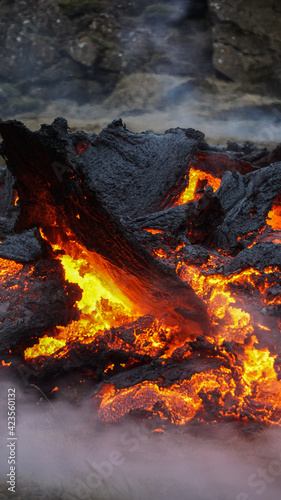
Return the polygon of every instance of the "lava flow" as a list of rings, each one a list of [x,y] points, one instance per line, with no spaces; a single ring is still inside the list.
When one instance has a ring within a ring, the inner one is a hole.
[[[62,357],[66,354],[68,347],[72,342],[79,341],[83,343],[88,343],[92,341],[96,334],[108,329],[125,324],[136,319],[139,315],[137,310],[117,287],[110,277],[98,255],[89,252],[78,244],[69,234],[69,240],[66,249],[69,253],[67,254],[60,244],[54,244],[53,248],[62,264],[65,273],[65,277],[69,282],[78,284],[82,290],[82,298],[77,304],[81,314],[78,320],[65,327],[57,326],[55,337],[47,336],[42,337],[37,344],[24,350],[26,359],[34,358],[38,356],[46,356],[54,354],[56,356]],[[43,231],[41,233],[44,238]]]
[[[241,306],[241,297],[237,306],[236,293],[231,293],[231,284],[240,282],[242,286],[256,287],[255,280],[261,274],[254,270],[248,270],[225,278],[218,275],[203,275],[198,269],[179,263],[178,271],[183,280],[187,279],[207,303],[213,331],[204,332],[208,341],[216,351],[216,357],[224,360],[220,367],[192,375],[190,379],[176,382],[166,388],[162,380],[155,383],[147,381],[126,389],[118,389],[107,383],[101,391],[100,417],[107,422],[118,421],[122,416],[142,410],[147,416],[160,418],[163,423],[168,422],[182,426],[192,419],[212,422],[232,420],[253,421],[268,423],[279,423],[281,419],[281,383],[278,379],[275,369],[275,361],[277,354],[271,354],[268,349],[260,346],[255,335],[257,331],[272,335],[271,329],[255,322],[255,316],[246,311],[250,309],[249,305]],[[190,350],[185,352],[182,362],[194,359],[194,353]],[[267,287],[265,282],[262,291],[266,292]],[[204,358],[203,352],[198,356]],[[271,269],[269,275],[273,274]]]
[[[219,187],[222,180],[209,173],[191,167],[189,170],[188,179],[188,185],[185,189],[181,194],[179,198],[173,205],[180,205],[186,203],[190,201],[197,200],[200,198],[200,191],[201,195],[207,185],[211,186],[215,192]]]
[[[3,369],[8,369],[13,354],[20,355],[24,351],[25,364],[44,381],[72,370],[92,381],[94,398],[100,420],[106,423],[117,422],[127,416],[153,419],[159,428],[168,424],[183,425],[189,422],[235,421],[240,423],[281,424],[280,261],[281,251],[281,164],[277,163],[258,167],[248,161],[266,154],[249,145],[236,145],[233,151],[211,148],[203,141],[202,134],[191,130],[173,129],[162,135],[130,133],[120,121],[114,121],[97,136],[83,133],[68,134],[66,120],[58,119],[35,135],[17,122],[0,123],[0,131],[4,138],[3,152],[11,159],[11,170],[17,181],[17,198],[10,196],[19,234],[12,233],[4,249],[9,255],[17,252],[27,265],[3,259],[0,275],[9,303],[1,305],[5,320],[5,308],[14,308],[12,325],[6,320],[6,337],[10,343],[8,358],[2,360]],[[30,161],[22,136],[32,145],[35,160]],[[60,159],[60,177],[53,166],[55,159]],[[11,295],[16,289],[20,297],[12,302]],[[11,147],[11,134],[19,147]],[[48,309],[46,325],[42,307]],[[21,335],[18,347],[16,335]]]
[[[281,304],[280,296],[270,296],[269,291],[279,279],[278,269],[267,268],[263,273],[252,268],[225,276],[214,272],[214,267],[221,259],[218,251],[202,267],[190,266],[179,260],[177,264],[177,273],[182,281],[186,281],[206,304],[210,322],[210,330],[203,332],[206,340],[216,351],[216,356],[224,361],[221,365],[192,375],[188,380],[179,381],[167,386],[162,381],[137,383],[128,388],[118,389],[108,381],[98,393],[100,401],[99,416],[105,422],[117,421],[125,415],[141,411],[151,417],[160,417],[162,422],[182,425],[193,419],[213,421],[235,419],[244,421],[248,419],[266,423],[277,423],[281,417],[281,383],[274,368],[277,354],[272,354],[267,347],[260,346],[255,334],[259,332],[260,338],[272,335],[271,328],[262,323],[264,318],[254,310],[254,304],[272,305]],[[138,307],[130,302],[109,277],[99,257],[77,244],[71,236],[65,250],[59,244],[52,246],[63,266],[66,279],[79,285],[84,292],[78,306],[81,312],[80,318],[65,327],[57,327],[55,337],[44,336],[32,347],[26,349],[25,356],[27,360],[51,355],[55,358],[65,356],[71,345],[78,341],[84,344],[91,343],[97,334],[101,335],[112,328],[136,321],[139,316]],[[172,360],[177,350],[186,346],[186,338],[181,337],[181,325],[171,328],[167,327],[164,321],[155,320],[152,328],[145,329],[137,336],[135,331],[135,352],[157,357],[158,363],[167,364],[168,359]],[[203,172],[191,169],[190,184],[180,198],[184,203],[200,197],[197,191],[203,181],[211,182],[213,188],[219,187],[221,181]],[[271,220],[275,238],[279,238],[278,214],[279,206],[274,206],[267,218]],[[184,362],[194,358],[194,352],[188,347],[181,356]],[[135,365],[133,358],[118,366],[126,371]],[[116,373],[116,366],[109,362],[104,370],[106,374]],[[162,235],[160,230],[147,227],[146,231],[154,235]],[[153,253],[160,259],[168,257],[162,249]]]

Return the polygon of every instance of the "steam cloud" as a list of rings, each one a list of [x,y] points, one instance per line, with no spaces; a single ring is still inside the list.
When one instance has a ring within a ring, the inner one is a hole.
[[[248,426],[244,435],[230,424],[222,424],[215,427],[205,425],[180,429],[171,429],[165,433],[151,431],[150,421],[130,422],[110,428],[102,428],[98,425],[92,401],[87,397],[79,406],[60,401],[49,403],[39,397],[35,388],[23,388],[18,385],[16,389],[17,420],[16,431],[17,438],[16,457],[16,494],[21,498],[38,498],[39,493],[45,498],[75,499],[142,500],[279,500],[281,483],[281,429],[273,428],[258,432]],[[7,498],[8,449],[6,445],[7,431],[7,390],[12,384],[8,381],[1,381],[1,481],[0,498]]]

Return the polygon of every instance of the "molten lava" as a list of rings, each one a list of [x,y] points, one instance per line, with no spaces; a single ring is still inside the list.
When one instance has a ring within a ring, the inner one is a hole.
[[[272,227],[273,230],[277,231],[281,231],[281,194],[277,199],[273,205],[272,210],[268,213],[267,224]]]
[[[16,262],[4,259],[0,259],[0,283],[12,278],[16,280],[17,272],[21,270],[24,266],[21,264],[16,263]]]
[[[166,383],[164,376],[158,380],[148,380],[133,383],[130,387],[117,388],[110,380],[99,390],[97,398],[100,402],[99,413],[101,420],[108,423],[120,420],[123,416],[140,412],[147,417],[158,417],[164,424],[168,422],[177,425],[183,425],[191,420],[216,422],[220,420],[254,420],[266,423],[275,423],[281,420],[281,385],[275,369],[276,355],[262,345],[261,339],[273,336],[271,322],[256,311],[261,307],[280,305],[280,295],[272,292],[280,277],[280,268],[267,268],[262,272],[253,268],[226,275],[220,272],[220,259],[224,254],[218,250],[212,254],[202,267],[187,265],[184,261],[178,260],[176,271],[181,280],[189,284],[206,305],[210,322],[203,334],[219,360],[218,364],[210,367],[206,364],[211,355],[194,354],[191,347],[186,349],[187,335],[181,324],[167,325],[164,313],[162,318],[155,318],[152,326],[144,327],[140,335],[133,330],[135,355],[157,357],[158,366],[169,367],[169,360],[178,355],[184,365],[195,359],[202,363],[198,373],[190,373],[187,378]],[[68,243],[57,242],[52,244],[53,251],[62,264],[68,281],[79,285],[83,292],[79,305],[80,318],[65,327],[59,326],[48,336],[41,338],[39,342],[25,350],[25,359],[32,362],[36,357],[48,357],[61,358],[66,355],[71,345],[76,342],[90,344],[97,335],[101,335],[113,328],[136,321],[141,314],[137,304],[132,304],[110,277],[110,273],[102,259],[97,255],[86,250],[70,234]],[[219,187],[222,180],[206,172],[190,168],[188,186],[173,205],[183,204],[199,199],[206,185],[211,185],[215,192]],[[280,196],[267,215],[267,227],[260,229],[259,241],[280,241],[281,221]],[[109,377],[122,369],[129,370],[135,366],[136,361],[133,355],[118,365],[110,360],[103,371]],[[0,280],[14,275],[22,266],[3,259],[0,274]],[[157,248],[151,253],[160,260],[168,258],[166,250]],[[161,236],[162,230],[145,228],[152,235]],[[87,144],[77,145],[77,154],[81,154]],[[196,331],[190,326],[189,339],[194,340]],[[113,338],[111,348],[119,348],[118,340]],[[183,243],[177,245],[176,252],[184,247]]]
[[[182,193],[177,201],[173,205],[180,205],[194,200],[198,200],[202,194],[202,192],[207,185],[211,186],[215,192],[220,186],[221,180],[209,173],[200,170],[196,170],[192,166],[189,171],[188,178],[188,185]]]
[[[70,282],[78,284],[83,292],[81,300],[77,304],[81,312],[79,320],[73,322],[69,325],[65,327],[57,327],[57,334],[55,338],[46,336],[40,339],[39,343],[25,350],[25,358],[27,359],[39,356],[47,356],[58,352],[58,356],[63,356],[67,350],[67,344],[78,340],[83,343],[91,342],[96,334],[105,330],[125,324],[136,319],[139,315],[137,310],[117,287],[102,265],[102,261],[98,256],[87,251],[70,238],[67,248],[69,254],[65,254],[60,245],[54,244],[52,249],[58,253],[65,272],[65,278]]]

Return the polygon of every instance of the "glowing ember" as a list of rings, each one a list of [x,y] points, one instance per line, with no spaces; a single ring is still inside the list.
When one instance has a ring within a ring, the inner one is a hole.
[[[118,421],[122,415],[135,410],[141,407],[145,411],[151,416],[158,415],[165,421],[169,421],[176,424],[183,424],[194,416],[200,404],[200,398],[194,399],[189,393],[189,387],[188,383],[181,391],[177,385],[171,388],[161,388],[155,383],[149,382],[145,382],[124,390],[115,390],[114,386],[109,386],[107,390],[103,395],[99,412],[100,418],[108,422]]]
[[[144,412],[149,416],[160,417],[163,423],[167,422],[178,425],[183,425],[194,417],[198,413],[202,407],[202,400],[198,394],[203,390],[207,395],[215,390],[220,390],[222,403],[228,396],[233,396],[235,388],[235,384],[231,378],[231,371],[224,368],[220,370],[212,370],[207,374],[195,374],[190,381],[186,380],[178,384],[174,384],[168,388],[161,387],[158,383],[145,382],[129,388],[121,390],[115,389],[113,385],[107,384],[100,393],[102,400],[100,407],[100,418],[108,422],[118,421],[122,415],[134,411],[141,407]]]
[[[112,364],[108,365],[106,369],[104,370],[105,372],[106,373],[111,370],[113,370],[115,366],[114,363],[110,363]]]
[[[19,197],[17,192],[15,189],[14,194],[14,206],[17,206],[19,199]]]
[[[255,349],[252,344],[246,349],[244,359],[235,368],[240,375],[234,380],[232,370],[224,367],[193,375],[190,381],[184,381],[166,388],[160,386],[159,383],[143,382],[127,389],[118,389],[107,383],[99,394],[101,401],[99,412],[101,419],[109,423],[117,421],[124,415],[141,409],[147,417],[160,417],[163,423],[167,422],[178,425],[184,425],[196,416],[201,421],[203,417],[213,422],[227,418],[238,419],[240,415],[247,414],[249,410],[249,401],[254,400],[256,414],[251,414],[252,419],[260,419],[269,423],[276,422],[276,413],[281,415],[281,381],[278,381],[274,366],[275,355],[271,357],[267,349],[259,350]],[[209,405],[213,405],[214,393],[219,410],[215,416],[207,415]]]
[[[263,325],[259,324],[257,325],[262,329],[266,331],[270,331],[271,330],[267,327]]]
[[[279,205],[274,205],[272,210],[268,213],[268,217],[266,221],[268,225],[272,227],[273,230],[277,231],[281,231],[281,206]]]
[[[17,274],[18,272],[22,270],[23,266],[22,264],[18,264],[13,261],[8,260],[0,258],[0,283],[6,281]]]
[[[147,228],[143,229],[143,230],[152,234],[159,234],[163,233],[163,230],[153,229],[150,228]]]
[[[84,150],[88,147],[88,144],[86,142],[82,142],[80,143],[75,146],[75,151],[76,149],[77,156],[80,156]]]
[[[1,362],[2,366],[10,366],[11,364],[11,362],[6,363],[3,359]]]

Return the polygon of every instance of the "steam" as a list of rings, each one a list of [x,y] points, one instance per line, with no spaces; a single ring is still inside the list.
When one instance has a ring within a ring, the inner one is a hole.
[[[204,424],[169,430],[165,433],[153,432],[149,421],[131,422],[111,428],[101,428],[97,420],[93,403],[88,395],[77,405],[63,400],[62,396],[49,403],[40,397],[40,393],[31,387],[24,389],[18,384],[16,388],[17,421],[16,492],[20,498],[34,499],[39,493],[45,498],[75,499],[134,500],[254,500],[258,499],[279,500],[281,483],[281,431],[279,427],[258,431],[254,425],[246,427],[243,433],[230,424],[208,425]],[[6,424],[7,416],[5,407],[7,390],[12,383],[6,380],[1,383],[1,435],[3,445],[1,449],[1,498],[7,498],[8,449],[6,445],[7,431]]]

